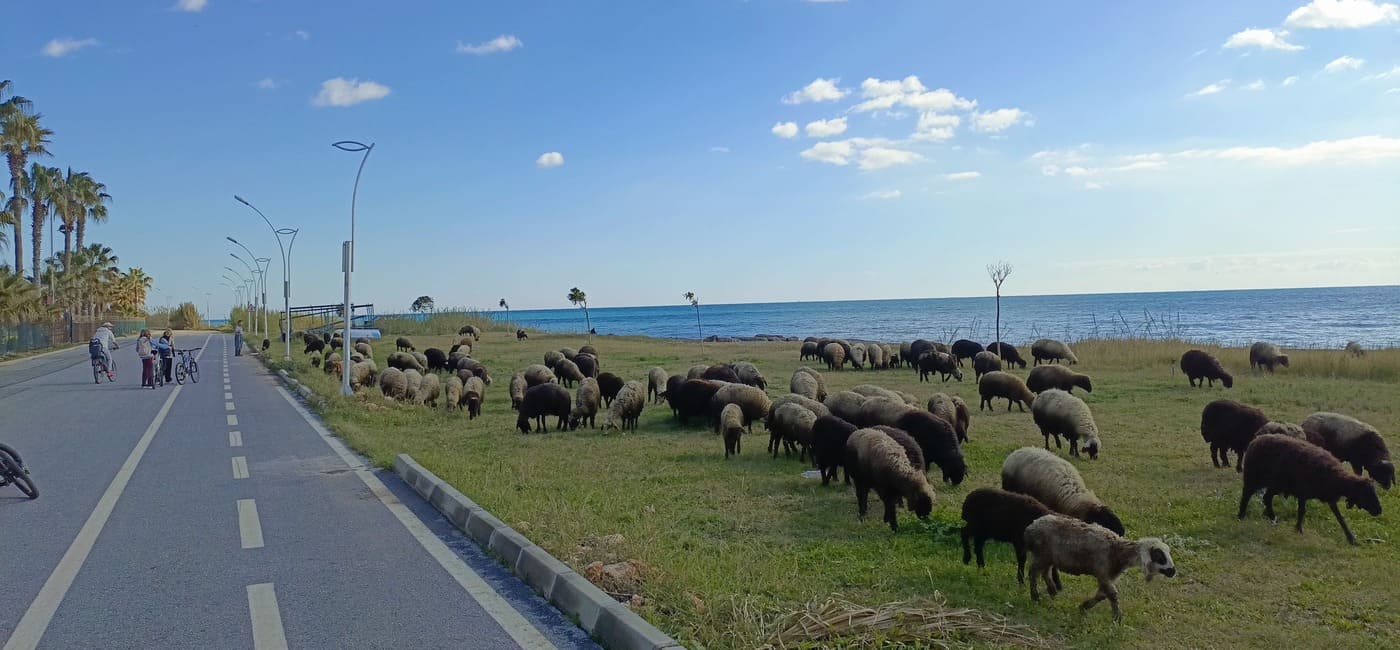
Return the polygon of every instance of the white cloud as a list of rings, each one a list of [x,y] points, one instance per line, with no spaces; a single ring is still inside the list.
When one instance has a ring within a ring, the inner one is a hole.
[[[511,51],[524,45],[515,35],[503,34],[483,43],[471,44],[465,44],[459,41],[456,46],[456,53],[463,54],[484,55]]]
[[[798,127],[796,123],[792,122],[778,122],[771,129],[772,133],[780,138],[789,139],[795,137],[798,133]]]
[[[847,129],[847,123],[845,117],[826,120],[818,120],[808,123],[805,127],[805,132],[808,137],[822,138],[843,134]]]
[[[784,104],[800,104],[810,102],[836,101],[846,96],[850,92],[837,86],[839,79],[834,78],[830,79],[818,78],[801,89],[788,94],[781,99]]]
[[[1244,146],[1215,150],[1181,152],[1183,157],[1212,157],[1225,160],[1284,165],[1296,165],[1330,163],[1343,164],[1376,162],[1400,157],[1400,138],[1377,136],[1361,136],[1342,140],[1316,141],[1295,147],[1278,147],[1274,146],[1260,147]]]
[[[855,147],[850,139],[841,141],[819,142],[800,153],[803,158],[814,161],[843,166],[849,164],[851,158],[855,151]]]
[[[1355,70],[1360,68],[1366,63],[1364,59],[1347,56],[1342,56],[1335,59],[1324,66],[1323,71],[1330,73],[1336,73],[1348,70]]]
[[[909,164],[924,158],[915,152],[885,147],[877,147],[865,148],[861,153],[861,158],[859,164],[861,170],[877,170],[896,165]]]
[[[307,30],[301,29],[297,29],[290,34],[290,38],[292,38],[305,41],[310,39],[311,35]]]
[[[255,86],[260,89],[267,90],[272,90],[278,88],[281,84],[275,80],[269,77],[266,77],[256,82]]]
[[[80,39],[66,38],[56,38],[51,40],[42,48],[41,53],[46,56],[55,58],[62,57],[75,52],[84,48],[94,46],[98,44],[98,40],[91,38]]]
[[[1265,82],[1261,79],[1258,79],[1244,86],[1245,90],[1263,90],[1266,86]]]
[[[972,125],[974,130],[981,132],[997,133],[1017,124],[1029,121],[1029,114],[1017,108],[1008,108],[1006,109],[999,109],[987,112],[977,112],[972,115]]]
[[[981,176],[980,172],[974,171],[965,171],[963,172],[958,172],[946,174],[945,177],[947,180],[954,181],[969,180],[978,178]]]
[[[1400,87],[1395,87],[1397,88],[1391,88],[1386,91],[1386,94],[1400,94]]]
[[[715,153],[729,153],[730,151],[729,147],[725,146],[714,146],[710,148],[710,152]]]
[[[1086,190],[1098,190],[1103,188],[1103,185],[1100,183],[1092,181],[1085,181],[1083,188]]]
[[[902,196],[902,192],[896,188],[892,190],[880,190],[869,192],[861,198],[877,200],[891,200],[900,198]]]
[[[537,159],[535,165],[540,169],[548,169],[557,167],[564,164],[564,158],[561,153],[551,151],[540,155]]]
[[[1287,31],[1255,28],[1249,28],[1236,33],[1229,37],[1222,47],[1227,48],[1257,47],[1263,49],[1273,49],[1287,51],[1295,51],[1304,49],[1303,47],[1286,41]]]
[[[1084,177],[1098,174],[1100,170],[1088,168],[1081,166],[1072,166],[1062,170],[1066,175],[1074,177]]]
[[[323,82],[320,91],[313,99],[313,104],[317,106],[345,107],[363,102],[382,98],[390,94],[390,87],[371,81],[362,82],[357,79],[348,79],[337,77]]]
[[[1293,27],[1318,29],[1323,28],[1359,28],[1373,25],[1400,21],[1400,6],[1388,3],[1377,3],[1370,0],[1312,0],[1308,4],[1293,11],[1287,16],[1285,23]]]
[[[1282,87],[1286,87],[1294,85],[1299,79],[1299,77],[1295,75],[1284,78],[1280,84]]]
[[[861,83],[862,96],[867,99],[850,109],[855,112],[865,112],[890,109],[896,105],[900,105],[922,111],[970,110],[976,106],[976,102],[958,96],[946,88],[929,91],[916,76],[910,75],[901,80],[882,80],[874,78],[868,78]]]
[[[201,12],[207,5],[207,0],[177,0],[175,7],[175,10],[187,12]]]
[[[915,133],[910,137],[915,140],[936,141],[940,142],[953,138],[956,127],[960,125],[962,119],[956,115],[931,112],[926,111],[920,114]]]
[[[1366,81],[1385,80],[1395,78],[1400,78],[1400,64],[1387,71],[1369,75],[1362,79]]]
[[[1198,97],[1221,93],[1230,85],[1229,79],[1209,84],[1196,91],[1188,94],[1187,97]]]

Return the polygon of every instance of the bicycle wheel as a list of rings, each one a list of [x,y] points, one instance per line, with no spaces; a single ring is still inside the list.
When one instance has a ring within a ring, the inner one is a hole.
[[[110,360],[110,364],[107,366],[106,371],[111,374],[108,375],[109,382],[114,382],[116,377],[117,369],[117,363],[115,357]]]
[[[173,376],[177,384],[183,385],[186,377],[185,368],[183,364],[175,362],[173,370]]]
[[[94,381],[95,384],[100,384],[100,380],[105,373],[103,369],[101,361],[95,358],[92,362]]]
[[[39,495],[38,489],[29,473],[19,463],[13,455],[6,449],[0,449],[0,469],[29,499],[36,499]]]
[[[197,362],[192,359],[189,362],[188,375],[192,381],[192,382],[197,383],[199,379],[199,372]]]

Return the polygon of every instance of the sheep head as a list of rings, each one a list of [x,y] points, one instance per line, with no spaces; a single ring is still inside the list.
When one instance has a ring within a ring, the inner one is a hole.
[[[1367,471],[1374,480],[1383,488],[1388,490],[1395,481],[1395,469],[1394,465],[1391,461],[1387,460],[1378,462],[1367,467]]]
[[[1372,481],[1361,477],[1347,477],[1355,479],[1344,496],[1347,508],[1360,508],[1373,516],[1379,516],[1382,512],[1382,507],[1379,498]]]
[[[1143,538],[1137,542],[1140,563],[1144,573],[1145,581],[1150,582],[1156,574],[1160,574],[1170,578],[1176,576],[1176,571],[1170,553],[1169,547],[1158,538]]]
[[[1090,508],[1083,520],[1089,523],[1099,525],[1121,536],[1125,534],[1125,529],[1121,521],[1114,512],[1105,505],[1101,504],[1097,504]]]

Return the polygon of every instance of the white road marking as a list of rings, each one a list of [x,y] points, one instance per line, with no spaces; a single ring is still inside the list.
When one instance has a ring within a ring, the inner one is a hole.
[[[178,385],[173,390],[120,468],[88,518],[19,622],[4,646],[4,650],[30,650],[37,647],[54,615],[83,565],[143,457],[183,387]]]
[[[242,447],[242,442],[241,432],[235,430],[229,432],[229,445],[232,447]]]
[[[242,456],[237,456],[232,458],[232,471],[234,479],[247,479],[249,476],[246,457]]]
[[[232,400],[233,396],[231,392],[225,392],[224,395],[224,399],[228,400]]]
[[[285,637],[282,621],[273,583],[252,584],[246,588],[253,633],[253,646],[255,650],[286,650],[288,646]]]
[[[264,547],[263,538],[255,500],[251,499],[239,499],[237,503],[238,520],[241,540],[242,549],[252,549]]]
[[[225,402],[225,407],[226,411],[231,411],[235,409],[235,407],[234,402],[230,401]]]
[[[229,414],[225,417],[227,417],[227,424],[230,426],[236,426],[238,423],[237,416],[234,414]]]
[[[551,649],[556,647],[476,573],[440,539],[425,526],[379,479],[370,468],[361,463],[344,444],[316,420],[282,387],[278,385],[277,390],[292,407],[359,478],[415,539],[460,586],[484,609],[517,644],[526,649]]]

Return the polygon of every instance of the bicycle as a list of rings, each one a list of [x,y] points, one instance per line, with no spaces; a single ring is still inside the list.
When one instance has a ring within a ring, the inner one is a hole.
[[[94,378],[94,383],[100,384],[102,377],[106,376],[109,382],[114,382],[116,373],[116,357],[110,357],[110,366],[104,358],[100,347],[101,343],[91,343],[89,349]]]
[[[197,383],[199,375],[198,365],[194,353],[202,348],[199,347],[190,349],[178,349],[174,351],[178,354],[178,360],[175,364],[174,369],[174,378],[177,383],[183,385],[185,378],[188,377],[192,383]]]
[[[0,443],[0,487],[14,483],[16,487],[30,499],[37,499],[39,492],[33,479],[18,453],[13,448]]]
[[[153,352],[154,356],[152,361],[153,371],[152,382],[150,387],[153,389],[162,388],[165,384],[162,361],[157,353]]]

